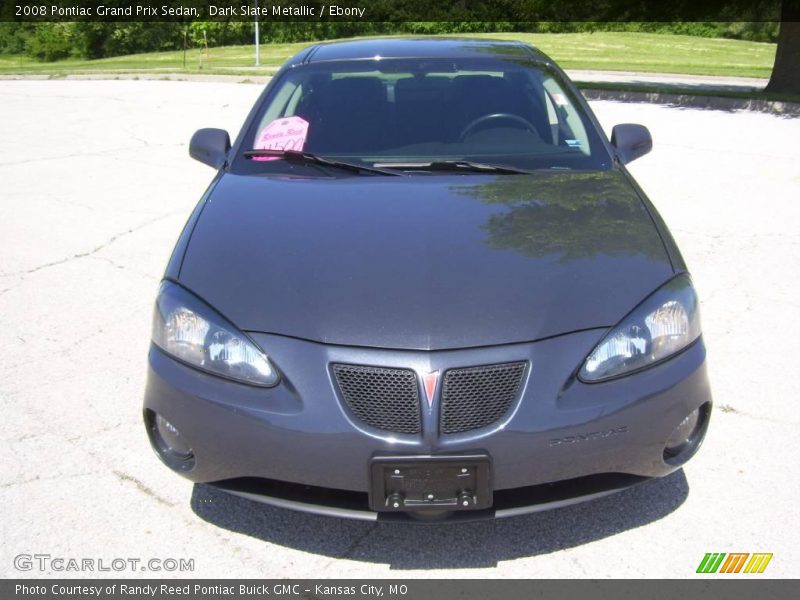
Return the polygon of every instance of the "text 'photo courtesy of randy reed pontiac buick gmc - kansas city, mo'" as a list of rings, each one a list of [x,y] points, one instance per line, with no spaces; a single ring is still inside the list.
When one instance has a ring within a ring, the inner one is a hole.
[[[233,144],[223,129],[199,129],[190,142],[190,155],[218,171],[179,238],[157,295],[143,417],[153,447],[166,465],[186,477],[253,500],[311,512],[374,520],[452,520],[510,516],[589,500],[675,471],[695,454],[707,430],[712,406],[696,294],[685,264],[663,220],[624,166],[653,147],[649,131],[641,125],[617,124],[609,141],[582,96],[554,62],[535,48],[512,42],[443,39],[375,39],[315,45],[292,57],[266,86]]]

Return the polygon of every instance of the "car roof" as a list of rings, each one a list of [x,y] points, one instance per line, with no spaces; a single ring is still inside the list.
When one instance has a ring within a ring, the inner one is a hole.
[[[383,59],[402,58],[479,58],[483,57],[527,59],[549,63],[549,58],[537,49],[517,41],[491,40],[472,38],[429,38],[378,38],[322,43],[303,50],[290,59],[289,64],[310,63],[343,60],[364,60],[379,57]]]

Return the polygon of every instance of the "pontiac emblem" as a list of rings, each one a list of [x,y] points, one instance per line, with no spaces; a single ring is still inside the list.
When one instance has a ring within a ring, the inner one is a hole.
[[[429,409],[432,408],[439,376],[439,370],[423,375],[423,381]]]

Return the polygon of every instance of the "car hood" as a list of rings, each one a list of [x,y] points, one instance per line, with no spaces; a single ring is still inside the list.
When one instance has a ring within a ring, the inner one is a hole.
[[[282,178],[225,174],[217,183],[193,230],[178,279],[243,330],[287,335],[325,343],[399,349],[436,350],[531,341],[576,330],[612,326],[674,272],[648,211],[622,173],[614,171],[584,173],[561,171],[518,176],[452,175],[417,175],[406,177]]]

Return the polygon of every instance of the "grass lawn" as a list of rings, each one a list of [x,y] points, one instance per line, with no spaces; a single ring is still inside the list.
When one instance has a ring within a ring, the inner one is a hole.
[[[619,70],[623,71],[732,76],[769,77],[775,54],[775,44],[677,35],[621,32],[598,32],[594,33],[546,34],[509,33],[475,34],[470,37],[515,39],[537,46],[566,69]],[[40,63],[23,56],[0,56],[0,75],[27,74],[31,73],[56,76],[78,73],[196,73],[244,75],[272,73],[290,56],[311,42],[290,44],[266,44],[261,47],[261,68],[254,68],[254,45],[211,48],[208,53],[195,48],[187,51],[185,69],[183,51],[150,53],[97,60],[66,60],[50,63]]]

